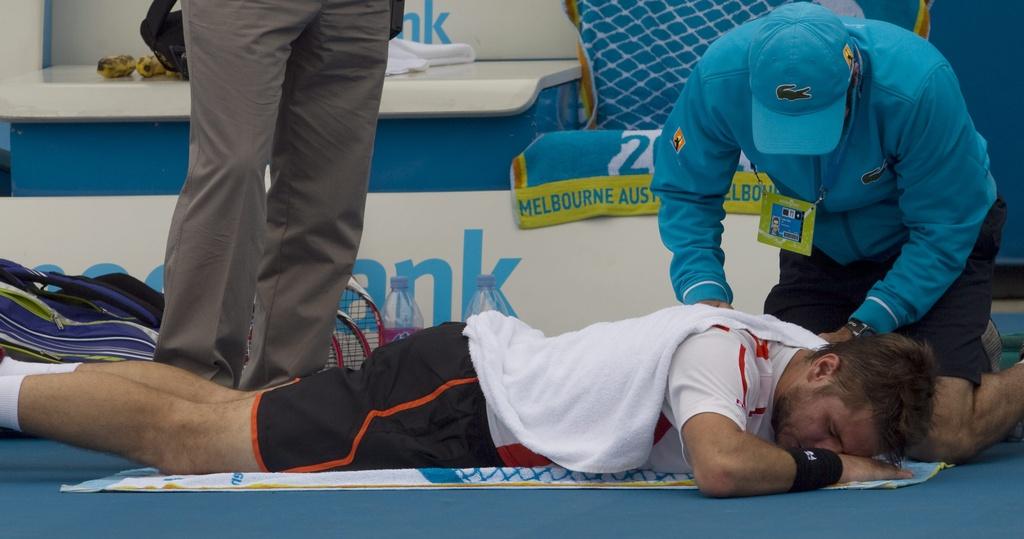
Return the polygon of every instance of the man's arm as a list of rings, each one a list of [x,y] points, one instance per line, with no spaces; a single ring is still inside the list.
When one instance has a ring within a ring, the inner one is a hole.
[[[721,248],[722,221],[725,216],[723,204],[738,162],[740,148],[717,129],[705,94],[699,65],[690,76],[681,95],[668,119],[655,147],[655,171],[652,181],[652,190],[661,198],[659,225],[662,241],[673,254],[670,269],[670,276],[677,298],[686,305],[707,301],[721,302],[726,306],[732,302],[732,292],[726,281],[723,267],[724,254]]]
[[[786,492],[793,486],[796,470],[795,460],[787,451],[740,430],[733,420],[715,413],[703,413],[694,416],[686,422],[682,429],[683,440],[698,487],[703,494],[713,497],[725,497],[748,496]],[[843,462],[843,474],[839,482],[882,480],[908,478],[910,474],[877,460],[847,455],[839,455]]]
[[[995,198],[995,184],[988,170],[989,163],[984,140],[975,131],[954,74],[948,65],[942,65],[932,73],[903,128],[894,167],[900,192],[899,205],[910,236],[894,265],[887,275],[870,290],[865,301],[852,315],[881,334],[912,323],[923,317],[961,273],[987,213]]]

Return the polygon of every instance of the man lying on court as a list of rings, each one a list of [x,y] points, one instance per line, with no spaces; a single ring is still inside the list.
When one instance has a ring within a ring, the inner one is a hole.
[[[927,434],[934,383],[932,354],[927,347],[895,334],[846,341],[813,351],[825,342],[797,326],[762,317],[699,305],[672,307],[640,318],[595,325],[548,339],[516,319],[489,312],[469,319],[468,325],[447,323],[378,349],[360,372],[334,368],[271,390],[250,393],[227,389],[175,368],[148,362],[50,366],[5,359],[0,364],[0,425],[79,446],[116,453],[174,474],[238,471],[313,471],[426,467],[536,466],[551,463],[584,472],[615,472],[639,467],[668,472],[693,472],[701,492],[713,496],[737,496],[812,489],[847,481],[910,477],[896,467],[906,448]],[[883,455],[889,463],[869,457]]]

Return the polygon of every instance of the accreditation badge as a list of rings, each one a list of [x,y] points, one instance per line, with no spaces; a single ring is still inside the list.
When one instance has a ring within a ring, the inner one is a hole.
[[[782,196],[776,193],[769,192],[763,194],[758,231],[758,241],[762,243],[807,256],[811,255],[815,218],[815,204],[794,198]]]

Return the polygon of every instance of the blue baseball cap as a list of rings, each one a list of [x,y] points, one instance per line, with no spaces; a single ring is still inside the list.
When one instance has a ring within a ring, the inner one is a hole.
[[[840,139],[845,119],[846,95],[853,71],[855,45],[841,20],[828,9],[812,3],[800,2],[781,6],[766,16],[751,43],[749,51],[750,85],[752,96],[752,127],[754,144],[759,151],[766,154],[820,155],[829,153],[835,149]]]

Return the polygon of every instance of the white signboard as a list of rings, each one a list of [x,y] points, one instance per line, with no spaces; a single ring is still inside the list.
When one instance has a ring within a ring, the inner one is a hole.
[[[513,223],[508,191],[486,192],[371,194],[368,201],[365,231],[357,267],[358,276],[381,301],[389,278],[399,273],[413,276],[416,299],[428,325],[462,318],[462,303],[474,289],[477,274],[492,272],[521,319],[549,334],[577,329],[590,323],[642,315],[677,303],[667,278],[670,255],[660,242],[656,216],[595,219],[532,230],[519,230]],[[132,197],[0,198],[3,233],[0,237],[0,256],[30,266],[53,265],[70,274],[100,274],[122,269],[158,288],[162,287],[162,266],[166,236],[176,196]],[[756,243],[756,216],[728,215],[725,234],[726,270],[736,296],[735,307],[761,313],[763,300],[778,276],[777,250]]]

